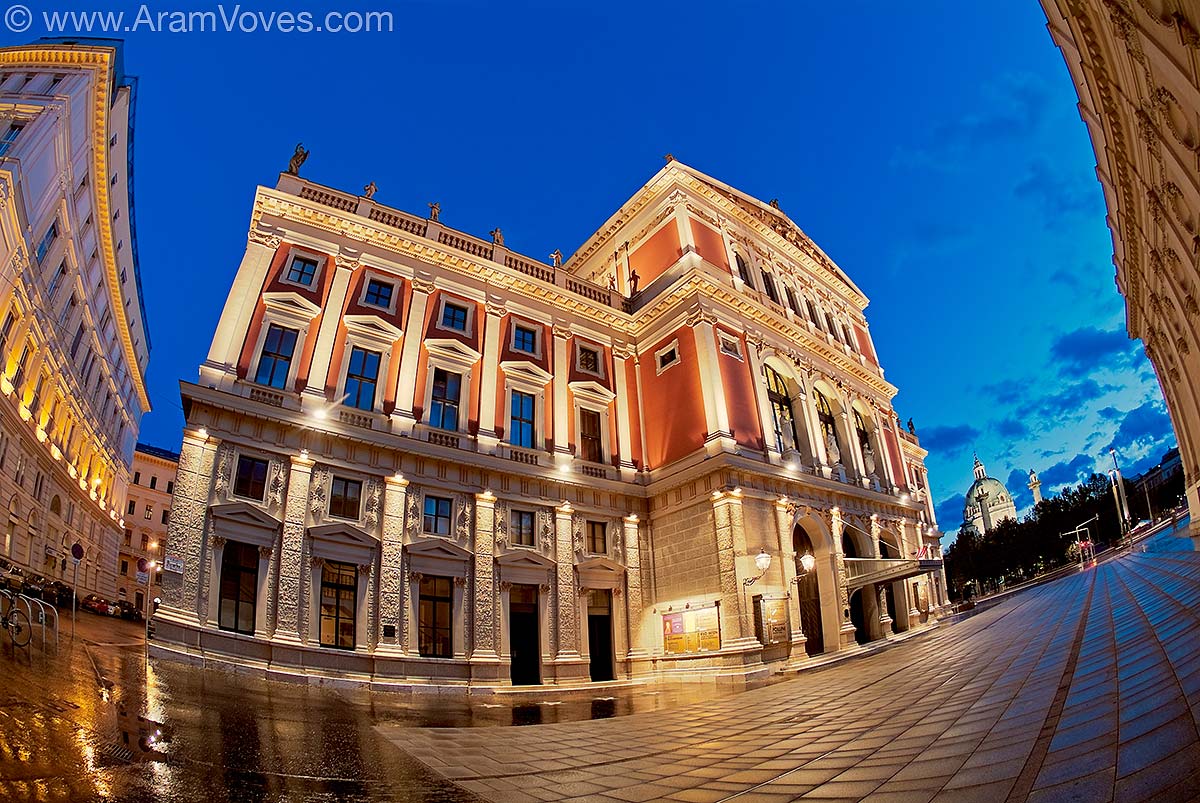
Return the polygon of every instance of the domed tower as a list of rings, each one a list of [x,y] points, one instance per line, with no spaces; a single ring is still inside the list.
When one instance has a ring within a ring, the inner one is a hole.
[[[1033,497],[1035,506],[1043,501],[1041,490],[1041,482],[1037,475],[1035,470],[1031,469],[1029,473],[1029,481],[1027,487],[1031,490]]]
[[[988,476],[984,467],[976,454],[974,460],[974,481],[966,493],[963,521],[972,525],[979,533],[988,533],[1005,518],[1016,519],[1015,503],[1003,483],[996,479]]]

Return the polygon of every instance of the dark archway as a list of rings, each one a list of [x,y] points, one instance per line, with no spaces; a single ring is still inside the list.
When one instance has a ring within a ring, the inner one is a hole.
[[[855,626],[855,639],[858,644],[867,644],[870,640],[870,636],[867,630],[864,596],[861,588],[851,594],[849,602],[851,623]]]
[[[815,555],[813,544],[802,525],[796,525],[793,531],[792,540],[795,557],[797,581],[796,586],[800,616],[800,625],[806,638],[805,651],[810,656],[824,652],[824,640],[819,582],[815,566],[813,571],[804,576],[800,559],[804,554]]]
[[[843,532],[842,539],[842,546],[843,556],[847,558],[856,558],[860,557],[857,547],[854,540],[848,532]]]

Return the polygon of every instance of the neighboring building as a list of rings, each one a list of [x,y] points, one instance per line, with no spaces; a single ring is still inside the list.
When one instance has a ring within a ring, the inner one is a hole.
[[[117,598],[131,601],[142,611],[151,613],[153,600],[161,595],[162,556],[166,541],[173,493],[179,458],[177,453],[145,444],[138,443],[134,455],[131,482],[124,511],[124,534],[119,556]],[[139,563],[143,559],[147,568],[144,573],[139,573]]]
[[[1114,247],[1117,287],[1126,300],[1128,335],[1141,339],[1162,387],[1180,449],[1193,541],[1200,547],[1200,321],[1200,277],[1195,268],[1200,239],[1200,59],[1200,10],[1195,3],[1165,0],[1042,0],[1052,37],[1062,51],[1080,97],[1080,109],[1097,153],[1097,175],[1104,189]]]
[[[30,45],[0,49],[0,340],[0,493],[9,511],[1,544],[3,557],[34,572],[71,581],[76,577],[68,554],[76,541],[86,550],[77,572],[80,590],[114,597],[128,472],[142,415],[150,409],[144,381],[149,345],[138,274],[131,189],[134,83],[122,72],[119,42],[85,39],[73,44],[44,40]]]
[[[648,675],[743,677],[922,624],[944,600],[939,541],[920,445],[897,422],[863,315],[868,299],[781,211],[671,160],[559,268],[507,249],[498,229],[487,242],[446,227],[435,204],[428,220],[283,173],[276,189],[257,189],[246,251],[197,384],[182,384],[186,419],[154,654],[243,663],[282,674],[326,672],[379,682],[571,684]]]
[[[965,495],[963,524],[972,526],[979,534],[985,534],[995,528],[1004,519],[1017,519],[1017,513],[1014,500],[1001,481],[988,476],[982,463],[976,454],[973,469],[975,479]],[[1031,480],[1036,479],[1036,475],[1032,475]]]

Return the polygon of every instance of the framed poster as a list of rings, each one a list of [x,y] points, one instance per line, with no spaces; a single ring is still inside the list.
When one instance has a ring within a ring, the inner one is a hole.
[[[715,605],[662,614],[664,652],[669,655],[716,651],[720,649],[719,608]]]

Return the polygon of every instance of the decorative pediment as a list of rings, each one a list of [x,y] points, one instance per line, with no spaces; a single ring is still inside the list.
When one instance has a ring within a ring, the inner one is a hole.
[[[274,319],[300,327],[304,327],[319,313],[321,308],[298,293],[291,291],[274,291],[263,293],[262,298],[267,311]]]
[[[416,541],[405,546],[408,559],[409,571],[421,574],[428,574],[458,577],[466,577],[471,557],[471,552],[453,542],[439,538],[427,538]]]
[[[574,396],[581,401],[607,406],[615,399],[616,394],[596,381],[590,380],[574,381],[569,383],[569,387]]]
[[[606,557],[593,557],[575,564],[581,589],[609,589],[620,588],[626,567]]]
[[[543,389],[553,379],[552,375],[531,361],[508,360],[500,363],[500,367],[504,372],[506,378],[515,384],[528,386],[538,390]]]
[[[281,527],[281,522],[260,509],[246,502],[236,501],[213,506],[210,510],[214,531],[219,536],[239,542],[263,546],[272,546]]]
[[[424,344],[430,356],[435,359],[463,370],[469,369],[481,359],[481,354],[460,341],[449,338],[443,339],[426,339]]]
[[[576,568],[581,574],[585,572],[605,572],[619,574],[625,574],[625,567],[619,563],[603,556],[597,556],[580,561],[576,564]]]
[[[344,316],[343,320],[349,334],[357,339],[363,340],[382,351],[388,350],[403,334],[402,330],[375,314],[357,314]]]
[[[556,565],[554,561],[536,552],[526,549],[516,549],[500,555],[496,560],[503,569],[527,568],[541,570],[553,570]]]
[[[328,524],[310,527],[307,532],[311,541],[312,555],[328,560],[339,561],[361,565],[371,563],[379,541],[363,530],[346,522],[335,522]]]

